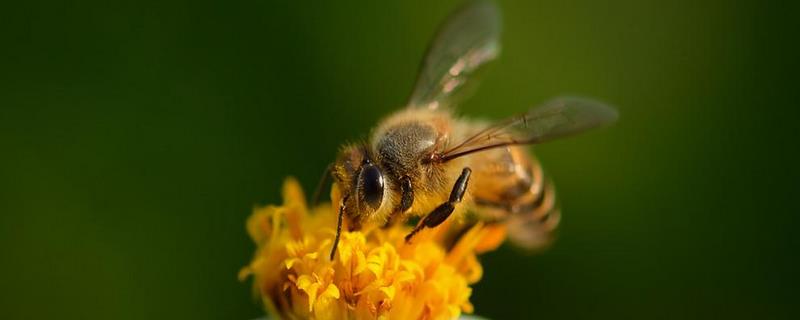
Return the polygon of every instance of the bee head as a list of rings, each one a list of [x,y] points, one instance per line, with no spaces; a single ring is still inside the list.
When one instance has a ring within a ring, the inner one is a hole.
[[[366,145],[360,144],[343,147],[331,169],[331,173],[342,195],[339,205],[338,220],[336,234],[329,258],[333,260],[342,230],[343,217],[347,216],[356,225],[350,225],[351,229],[359,225],[365,218],[375,216],[375,212],[380,208],[383,202],[386,184],[385,176],[378,163],[371,158]]]
[[[333,167],[332,174],[343,195],[346,216],[357,218],[370,215],[379,209],[383,203],[386,184],[386,178],[380,165],[370,157],[367,147],[363,145],[346,146],[340,153]]]

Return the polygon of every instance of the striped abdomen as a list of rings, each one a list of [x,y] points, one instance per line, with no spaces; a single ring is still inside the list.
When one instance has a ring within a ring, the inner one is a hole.
[[[556,194],[552,183],[544,176],[541,166],[528,152],[528,148],[514,146],[477,154],[472,160],[473,174],[472,197],[476,206],[476,212],[483,220],[505,222],[508,226],[508,237],[516,245],[525,249],[534,250],[546,247],[553,240],[553,231],[557,228],[560,218],[560,211],[556,204]]]

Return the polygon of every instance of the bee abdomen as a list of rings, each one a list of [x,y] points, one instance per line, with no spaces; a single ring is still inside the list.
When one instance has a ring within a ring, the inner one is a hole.
[[[476,197],[475,203],[483,214],[491,220],[508,223],[508,236],[512,243],[524,249],[531,250],[537,250],[542,249],[551,243],[554,237],[554,232],[557,228],[560,221],[560,211],[557,205],[555,188],[550,180],[544,177],[541,168],[537,163],[533,162],[526,168],[529,174],[527,178],[517,178],[516,182],[511,184],[497,197],[492,200]]]
[[[557,228],[560,221],[560,210],[557,205],[557,199],[555,189],[551,181],[546,180],[540,192],[534,200],[518,204],[512,210],[508,222],[509,239],[516,245],[525,249],[532,250],[542,249],[550,244],[554,238],[554,232]]]

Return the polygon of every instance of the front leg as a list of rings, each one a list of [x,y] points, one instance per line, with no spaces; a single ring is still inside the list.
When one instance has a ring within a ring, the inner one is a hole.
[[[447,201],[440,205],[427,215],[417,225],[405,238],[406,242],[409,242],[414,235],[425,227],[432,228],[437,226],[446,220],[453,212],[456,204],[460,203],[463,197],[466,192],[469,179],[471,172],[471,168],[465,167],[454,185],[449,198]]]
[[[384,225],[383,228],[388,228],[395,224],[399,218],[405,214],[411,207],[414,201],[414,192],[411,181],[409,177],[402,177],[400,180],[400,185],[401,199],[396,208],[394,209]]]

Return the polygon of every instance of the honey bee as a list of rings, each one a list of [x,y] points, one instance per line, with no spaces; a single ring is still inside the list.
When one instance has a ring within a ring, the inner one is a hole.
[[[472,1],[454,12],[439,29],[424,58],[416,84],[406,107],[387,117],[373,131],[368,141],[344,146],[326,174],[332,176],[342,195],[339,203],[337,231],[330,257],[335,255],[344,219],[353,231],[366,223],[394,224],[416,216],[420,218],[414,229],[406,237],[407,242],[423,228],[434,228],[451,216],[469,212],[480,220],[507,224],[508,237],[515,245],[532,250],[546,246],[551,240],[560,218],[553,185],[545,176],[539,163],[528,151],[526,146],[541,143],[612,123],[618,116],[614,109],[599,102],[583,98],[567,97],[556,98],[506,120],[492,123],[460,118],[453,114],[454,94],[468,83],[470,75],[487,62],[496,58],[499,52],[500,16],[495,4],[488,1]]]

